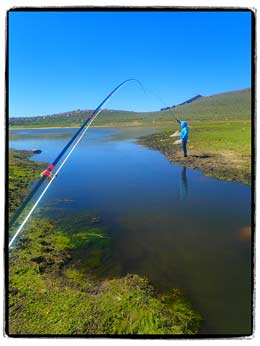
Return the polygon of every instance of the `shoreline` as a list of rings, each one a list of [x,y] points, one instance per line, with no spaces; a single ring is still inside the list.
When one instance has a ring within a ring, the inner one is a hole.
[[[150,334],[193,335],[199,335],[202,318],[185,295],[184,289],[177,289],[173,287],[171,291],[162,293],[158,292],[147,278],[136,274],[120,275],[120,270],[113,266],[111,271],[111,257],[112,251],[111,240],[107,233],[102,221],[98,216],[85,211],[81,212],[75,211],[75,215],[43,216],[34,218],[17,246],[15,256],[10,257],[9,268],[8,297],[10,303],[8,319],[9,324],[6,331],[9,336],[16,336],[28,334],[33,336],[38,335],[45,336],[51,334],[59,336],[66,335],[90,335]],[[12,199],[16,199],[21,186],[21,169],[28,174],[28,181],[34,180],[34,174],[31,170],[38,171],[39,165],[35,169],[35,163],[29,160],[30,155],[28,151],[12,149],[15,155],[11,157],[12,165],[16,167],[19,154],[20,170],[13,170],[11,175],[13,183],[18,189],[12,189]],[[24,278],[29,282],[24,286]],[[84,261],[81,255],[84,248]]]
[[[38,130],[49,129],[77,129],[80,127],[74,126],[59,126],[55,127],[14,127],[8,128],[8,131],[15,130],[36,130],[40,129]],[[91,126],[94,127],[111,127],[109,126]]]
[[[221,121],[215,122],[198,122],[193,122],[191,126],[193,137],[188,144],[188,158],[182,157],[182,151],[180,146],[173,145],[172,140],[169,136],[177,128],[175,123],[147,124],[140,125],[135,123],[102,125],[96,125],[92,128],[101,128],[105,129],[114,128],[154,128],[161,132],[156,134],[140,137],[137,142],[149,148],[161,151],[167,158],[170,162],[182,165],[188,168],[201,170],[204,175],[223,180],[236,182],[248,185],[251,185],[251,149],[241,150],[236,141],[226,140],[224,148],[222,142],[225,135],[230,134],[230,123]],[[9,132],[23,130],[74,129],[79,129],[75,126],[65,127],[61,126],[59,127],[15,127],[9,128]],[[247,126],[251,126],[248,122],[234,121],[231,124],[237,124],[235,129],[237,138],[241,140],[245,133],[243,127]],[[201,134],[203,139],[201,141]]]
[[[121,124],[101,125],[94,125],[90,127],[92,128],[115,128],[140,127],[152,127],[161,128],[174,125],[174,123],[168,123],[164,124],[157,125],[151,124],[127,124],[121,125]],[[53,127],[55,126],[49,127],[14,127],[8,128],[8,131],[17,130],[34,130],[57,129],[79,129],[79,128],[81,125],[77,126],[61,126]]]
[[[138,139],[138,143],[148,148],[159,151],[166,156],[169,162],[176,164],[179,164],[188,168],[200,170],[203,175],[229,182],[241,183],[246,185],[251,186],[251,174],[250,165],[248,169],[248,163],[251,164],[251,154],[245,155],[232,151],[211,150],[209,145],[208,147],[204,142],[202,146],[189,140],[187,147],[188,149],[188,155],[185,159],[183,156],[181,145],[174,145],[172,138],[169,137],[170,133],[169,131],[142,137]]]
[[[161,122],[141,123],[139,122],[113,123],[105,125],[92,125],[91,128],[112,128],[135,127],[151,127],[162,128],[170,126],[174,128],[175,130],[176,126],[176,122],[177,121],[174,120],[170,121]],[[32,127],[14,126],[7,126],[7,130],[9,131],[14,130],[33,130],[42,129],[40,130],[47,129],[77,129],[83,124],[79,124],[76,126],[77,125],[69,126],[44,126],[36,127],[30,126]],[[219,120],[215,120],[211,122],[214,123],[225,123],[230,122],[235,123],[246,122],[250,122],[250,120],[246,119],[242,120],[238,119],[233,119],[225,120],[221,119]],[[193,125],[194,124],[203,124],[205,121],[197,119],[198,120],[192,120]]]

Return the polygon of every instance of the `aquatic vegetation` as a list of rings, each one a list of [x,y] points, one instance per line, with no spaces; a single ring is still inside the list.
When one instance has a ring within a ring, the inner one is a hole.
[[[40,173],[46,166],[46,164],[37,162],[33,162],[28,159],[32,156],[32,152],[28,151],[20,151],[13,149],[9,149],[8,177],[8,198],[9,218],[21,203],[24,198],[28,192],[29,185],[32,181],[36,180],[40,177]]]
[[[25,228],[23,233],[9,256],[8,309],[8,327],[6,331],[9,335],[33,335],[37,334],[46,335],[68,335],[139,334],[182,334],[189,335],[198,333],[201,319],[200,315],[194,311],[189,302],[185,299],[183,292],[174,290],[166,294],[160,294],[156,292],[147,279],[136,275],[128,275],[124,277],[120,277],[112,258],[112,243],[108,233],[99,217],[86,212],[81,212],[73,214],[64,215],[57,218],[37,217],[32,218]],[[22,174],[16,174],[19,170],[14,167],[9,173],[13,174],[12,183],[19,188]],[[37,173],[37,169],[32,170],[33,163],[25,158],[29,180],[29,171],[32,179]],[[15,162],[11,157],[11,164],[15,166]]]
[[[106,254],[107,245],[103,230],[99,232],[98,228],[90,229],[83,236],[82,233],[73,233],[71,237],[64,233],[48,220],[42,219],[36,219],[28,225],[25,233],[15,252],[10,256],[9,275],[9,334],[16,334],[159,334],[193,334],[198,332],[201,317],[194,311],[181,293],[177,295],[174,290],[166,295],[159,295],[149,283],[147,279],[134,275],[106,280],[99,280],[94,271],[101,265],[103,258]],[[73,249],[84,246],[87,253],[86,257],[81,265],[73,259]],[[101,242],[93,242],[93,236],[103,241]],[[85,240],[79,242],[78,238]]]
[[[198,314],[194,312],[181,294],[175,300],[174,291],[169,293],[166,297],[157,295],[152,287],[146,278],[142,278],[136,275],[128,275],[121,279],[116,279],[104,282],[102,286],[102,294],[97,297],[100,302],[100,307],[103,312],[104,316],[100,322],[98,331],[105,330],[106,333],[129,334],[193,334],[198,331],[201,318]],[[113,301],[113,309],[106,309]]]

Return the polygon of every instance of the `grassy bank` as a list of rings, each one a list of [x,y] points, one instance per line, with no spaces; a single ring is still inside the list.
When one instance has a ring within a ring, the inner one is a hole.
[[[182,152],[181,146],[173,144],[178,138],[169,136],[179,128],[178,124],[166,129],[160,133],[144,137],[138,142],[151,148],[159,150],[166,155],[171,162],[179,163],[190,168],[194,168],[202,170],[204,174],[210,176],[226,180],[240,182],[247,184],[251,184],[251,121],[246,120],[242,121],[190,121],[189,124],[190,131],[188,145],[188,157],[184,158]]]
[[[9,158],[8,167],[9,171],[8,182],[8,196],[9,202],[8,206],[9,210],[9,216],[11,216],[21,203],[24,198],[29,190],[29,184],[33,181],[39,179],[40,175],[40,172],[46,168],[46,164],[43,163],[33,162],[28,159],[32,156],[32,151],[24,151],[26,150],[19,151],[12,148],[9,152]]]
[[[181,290],[174,289],[166,294],[160,294],[156,292],[148,280],[132,273],[124,277],[120,277],[120,268],[116,268],[112,260],[111,239],[98,217],[84,213],[76,213],[74,217],[64,215],[58,218],[34,218],[27,226],[9,257],[9,268],[8,335],[76,335],[133,334],[181,334],[190,335],[198,333],[201,317],[193,309]],[[19,155],[19,170],[16,166],[18,152],[13,152],[10,156],[10,165],[14,167],[9,172],[13,188],[11,194],[13,206],[18,204],[15,198],[20,199],[20,187],[28,184],[24,178],[23,161],[26,168],[26,179],[34,179],[41,170],[41,166],[28,160],[27,153],[22,159]]]
[[[136,112],[104,109],[95,120],[94,125],[99,126],[113,127],[130,126],[164,126],[174,121],[174,117],[177,115],[188,120],[202,120],[206,121],[211,120],[250,120],[251,116],[251,89],[245,89],[218,94],[210,96],[202,97],[191,103],[187,103],[182,105],[178,105],[167,110],[148,112]],[[91,114],[92,110],[77,110],[68,112],[43,116],[11,118],[9,120],[10,129],[19,128],[40,128],[63,127],[79,127],[85,120],[88,115]]]

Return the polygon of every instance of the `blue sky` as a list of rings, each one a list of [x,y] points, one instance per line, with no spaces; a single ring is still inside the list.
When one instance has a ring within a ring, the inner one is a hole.
[[[77,109],[86,109],[95,108],[110,91],[120,82],[129,78],[137,78],[145,86],[146,94],[134,83],[127,84],[110,101],[105,108],[144,111],[158,110],[163,107],[179,103],[197,94],[208,95],[250,87],[251,83],[251,12],[109,12],[9,12],[9,116],[31,116],[57,113]]]

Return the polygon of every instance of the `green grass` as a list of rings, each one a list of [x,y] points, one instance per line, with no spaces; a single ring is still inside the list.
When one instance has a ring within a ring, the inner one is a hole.
[[[19,151],[14,149],[10,149],[9,152],[8,175],[8,196],[9,202],[8,206],[9,212],[9,217],[13,214],[14,210],[16,210],[28,192],[29,188],[28,187],[31,182],[40,178],[40,172],[46,168],[46,164],[43,163],[33,162],[29,160],[29,157],[32,156],[32,152],[26,151]]]
[[[94,125],[101,126],[158,126],[173,122],[176,115],[187,120],[249,120],[251,117],[251,89],[245,89],[234,91],[201,98],[189,104],[182,105],[169,110],[150,112],[135,112],[108,110],[103,110],[94,122]],[[91,110],[81,111],[80,110],[49,116],[28,117],[18,118],[11,118],[9,121],[10,128],[15,127],[77,127],[84,122],[86,116],[90,114]]]
[[[152,148],[159,150],[163,153],[173,162],[180,163],[188,167],[200,169],[207,175],[226,180],[230,180],[244,183],[251,184],[251,120],[223,121],[191,121],[188,122],[190,128],[188,146],[188,159],[183,161],[181,146],[174,145],[175,138],[169,136],[179,128],[177,124],[165,129],[160,133],[153,134],[149,136],[144,137],[139,140],[140,143]]]
[[[251,89],[244,89],[242,90],[234,91],[201,98],[191,103],[176,107],[172,110],[172,114],[178,114],[180,118],[184,118],[188,120],[239,120],[245,119],[249,120],[251,117]],[[168,111],[163,111],[166,113]]]
[[[9,331],[10,335],[25,334],[52,334],[56,335],[67,334],[83,335],[88,334],[181,334],[191,335],[198,332],[201,319],[200,315],[193,310],[182,291],[173,290],[164,295],[158,295],[147,279],[134,275],[130,275],[120,278],[98,280],[93,273],[102,262],[105,251],[102,241],[104,234],[102,229],[95,228],[95,234],[100,236],[93,242],[91,228],[82,233],[80,239],[84,238],[84,244],[78,242],[79,231],[70,236],[62,231],[56,224],[44,219],[35,219],[26,230],[21,242],[10,257],[9,274]],[[79,247],[84,246],[88,259],[80,264],[73,260],[73,251]],[[92,242],[92,246],[85,247],[88,238]],[[88,266],[84,265],[89,261]]]
[[[225,121],[221,122],[197,122],[191,123],[190,136],[191,145],[196,147],[200,150],[206,151],[207,149],[213,152],[233,152],[238,155],[251,155],[251,121]]]

